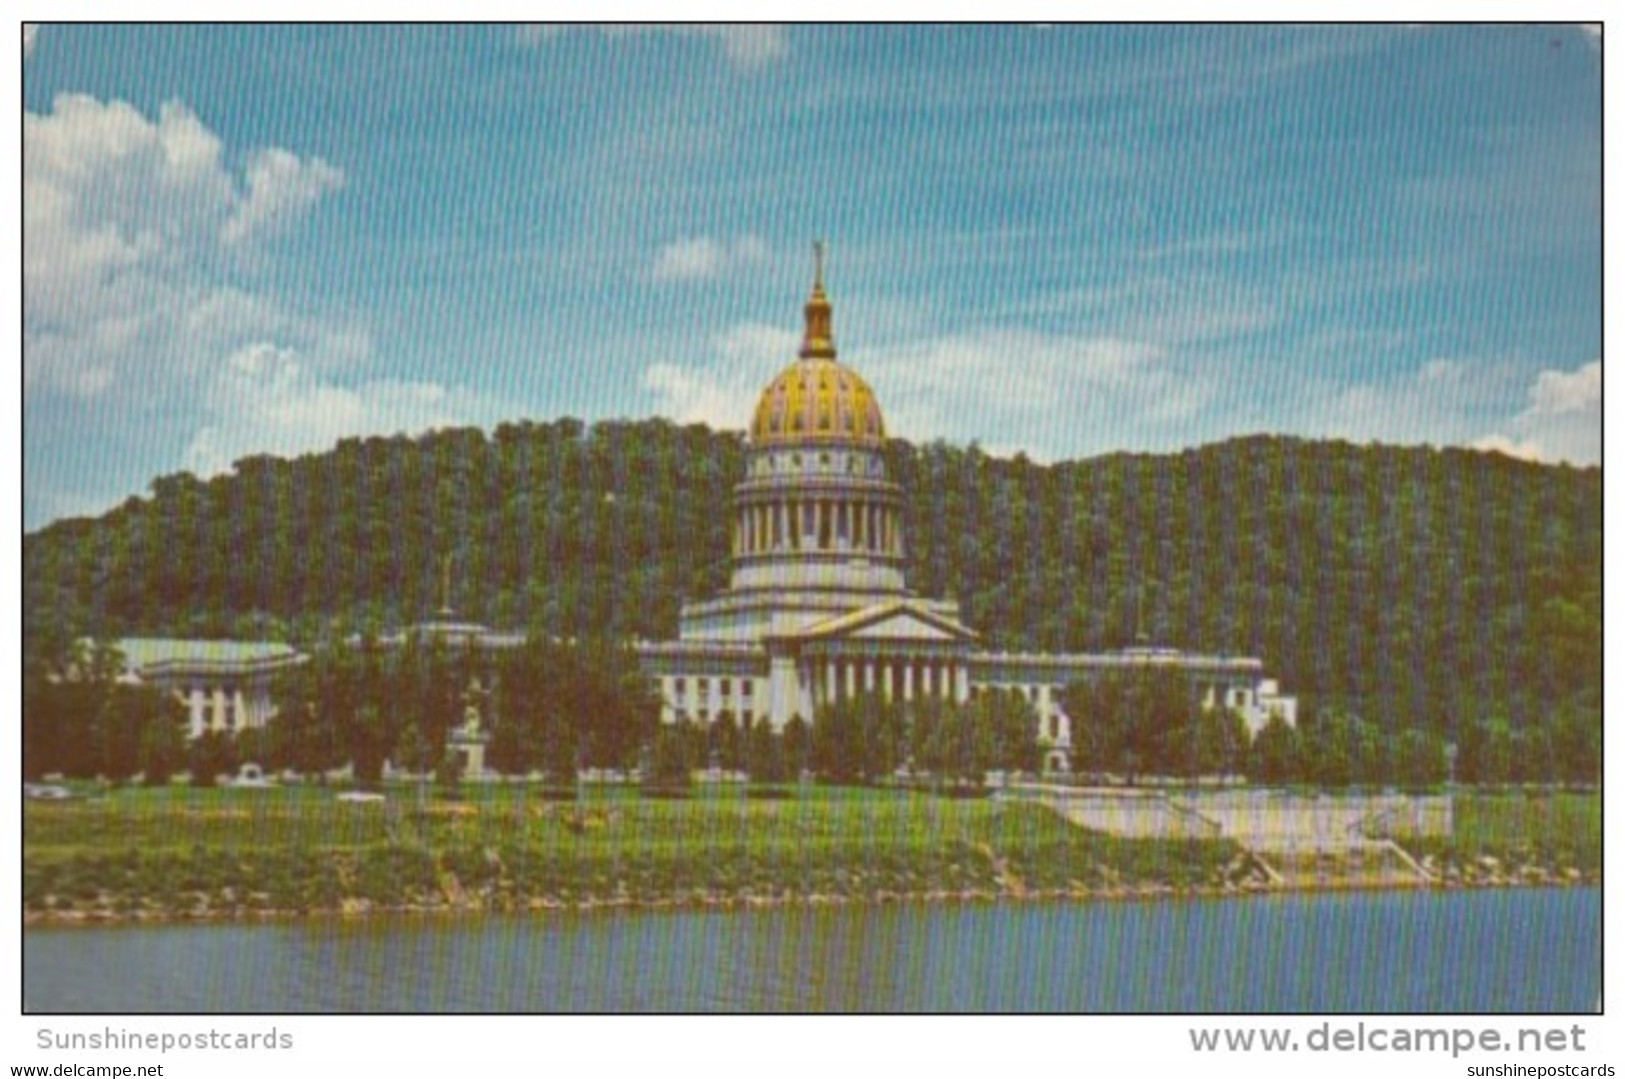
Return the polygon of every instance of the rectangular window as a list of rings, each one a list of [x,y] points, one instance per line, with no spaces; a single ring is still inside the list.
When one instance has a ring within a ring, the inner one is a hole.
[[[731,695],[732,687],[731,679],[723,678],[720,683],[720,691],[723,697]]]
[[[753,680],[742,680],[740,691],[742,697],[751,697],[753,693]]]

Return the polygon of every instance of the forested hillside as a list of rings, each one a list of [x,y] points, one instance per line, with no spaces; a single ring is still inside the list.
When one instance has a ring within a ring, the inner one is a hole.
[[[1600,470],[1534,465],[1491,454],[1254,437],[1170,455],[1116,455],[1046,466],[943,444],[888,446],[891,468],[907,494],[912,586],[923,593],[959,596],[968,622],[996,649],[1086,650],[1125,646],[1142,633],[1159,645],[1259,655],[1292,692],[1357,709],[1387,725],[1451,726],[1458,718],[1500,715],[1522,724],[1562,701],[1597,710],[1601,692],[1602,491]],[[332,452],[289,460],[255,456],[213,481],[170,475],[101,519],[63,521],[25,538],[25,619],[31,643],[62,634],[274,637],[308,644],[333,632],[414,622],[440,605],[441,559],[450,554],[457,612],[498,627],[537,628],[556,635],[674,636],[680,601],[719,589],[728,579],[728,497],[744,463],[741,437],[659,420],[586,425],[570,420],[341,442]]]

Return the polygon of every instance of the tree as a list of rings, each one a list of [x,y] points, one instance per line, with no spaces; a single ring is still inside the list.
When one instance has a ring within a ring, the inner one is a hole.
[[[1445,780],[1448,769],[1442,738],[1434,733],[1412,728],[1401,732],[1392,754],[1394,773],[1393,778],[1399,785],[1411,789],[1421,789],[1437,785]]]
[[[393,740],[383,711],[378,704],[368,702],[341,720],[356,780],[363,786],[374,787],[381,781],[383,764]]]
[[[1288,725],[1279,714],[1271,715],[1252,742],[1248,756],[1247,775],[1256,784],[1279,785],[1303,778],[1303,763],[1301,759],[1300,739],[1296,728]]]
[[[854,710],[848,702],[823,703],[815,712],[810,737],[810,757],[813,770],[825,781],[844,784],[858,782],[861,776],[864,754],[861,742],[862,731]]]
[[[411,723],[406,726],[397,740],[391,757],[395,766],[421,778],[435,768],[442,756],[442,749],[431,742],[419,724]]]
[[[175,773],[185,767],[187,748],[184,721],[177,719],[165,723],[160,716],[159,721],[147,723],[142,732],[139,753],[139,766],[146,786],[160,786],[168,784]]]
[[[235,742],[232,736],[222,731],[206,730],[193,739],[189,747],[187,759],[191,785],[195,787],[214,787],[220,775],[235,772],[239,763]]]
[[[490,739],[487,744],[485,758],[487,766],[501,774],[511,776],[523,776],[532,771],[539,761],[536,731],[520,717],[499,713],[490,726]]]
[[[465,766],[463,755],[454,749],[448,747],[443,750],[436,765],[434,774],[436,783],[444,797],[456,798],[459,793]]]
[[[797,712],[787,722],[781,733],[783,752],[787,765],[795,777],[799,778],[800,774],[810,766],[810,754],[811,734],[808,724]]]
[[[148,741],[147,733],[150,728],[170,728],[169,733],[152,736],[158,740],[173,743],[173,733],[178,731],[183,718],[178,702],[170,695],[152,686],[113,684],[105,687],[93,728],[96,741],[98,773],[113,781],[123,781],[142,769],[143,747]]]
[[[1197,708],[1190,713],[1182,724],[1168,733],[1161,756],[1169,771],[1188,778],[1234,774],[1243,771],[1249,746],[1249,739],[1245,722],[1240,715],[1228,708]]]
[[[689,749],[690,742],[682,730],[674,726],[662,725],[655,733],[650,752],[649,765],[643,780],[644,788],[656,791],[687,791],[692,783],[692,762]]]
[[[1487,785],[1508,783],[1514,780],[1518,764],[1519,740],[1505,717],[1495,717],[1490,720],[1468,723],[1460,733],[1457,767],[1457,776],[1462,782]]]
[[[324,782],[328,771],[342,766],[346,760],[339,741],[337,728],[317,713],[315,704],[307,700],[284,705],[275,720],[279,733],[282,762],[303,776],[314,776]]]
[[[1178,771],[1185,741],[1176,733],[1186,731],[1198,711],[1185,673],[1175,668],[1144,664],[1125,670],[1103,672],[1096,680],[1071,683],[1062,692],[1062,709],[1072,718],[1076,753],[1085,770],[1121,773],[1132,786],[1143,772]]]
[[[1551,727],[1552,745],[1557,780],[1571,784],[1594,784],[1600,782],[1602,753],[1601,738],[1602,723],[1600,710],[1594,711],[1579,702],[1567,702],[1558,708]]]
[[[234,735],[238,756],[242,763],[253,762],[268,771],[277,769],[283,764],[280,738],[275,724],[270,725],[245,727],[236,731]]]
[[[710,739],[709,753],[706,763],[714,762],[725,771],[735,771],[744,766],[744,738],[732,711],[722,710],[712,722],[709,733]]]
[[[906,760],[908,743],[906,716],[901,702],[888,701],[881,694],[864,692],[858,695],[850,702],[860,734],[862,753],[860,773],[868,781],[891,776]]]
[[[934,726],[933,743],[928,754],[936,765],[935,772],[959,783],[982,784],[994,760],[993,723],[976,715],[980,708],[975,701],[964,707],[950,701],[943,704],[940,716]]]
[[[1375,725],[1349,713],[1330,708],[1317,710],[1313,726],[1307,730],[1304,746],[1308,777],[1326,788],[1378,784],[1390,781],[1393,775],[1384,735]]]
[[[1040,755],[1038,740],[1038,714],[1026,696],[1016,691],[995,689],[978,695],[961,708],[967,721],[976,727],[975,740],[986,748],[988,769],[997,770],[1007,773],[1038,770]]]

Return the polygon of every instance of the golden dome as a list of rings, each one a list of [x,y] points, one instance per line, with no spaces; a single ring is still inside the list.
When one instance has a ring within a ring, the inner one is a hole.
[[[755,446],[812,441],[840,441],[882,445],[885,439],[884,420],[870,385],[849,368],[836,361],[831,326],[832,307],[824,291],[822,276],[822,245],[815,245],[817,267],[813,289],[805,308],[806,329],[798,360],[776,377],[761,394],[750,428],[750,437]]]
[[[751,442],[757,445],[833,440],[881,445],[885,438],[883,417],[872,389],[858,374],[829,357],[799,359],[775,378],[761,394],[750,429]]]

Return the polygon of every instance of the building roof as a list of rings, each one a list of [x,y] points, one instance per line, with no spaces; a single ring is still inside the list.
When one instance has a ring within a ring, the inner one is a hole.
[[[885,440],[884,422],[876,397],[867,383],[853,370],[837,361],[831,330],[832,306],[823,290],[821,258],[813,290],[805,308],[806,330],[798,359],[772,380],[761,394],[749,430],[751,441],[756,446],[790,445],[811,442],[853,443],[879,447]]]
[[[866,630],[877,636],[917,637],[916,629],[924,629],[933,635],[974,642],[977,634],[956,621],[930,611],[905,599],[875,604],[816,622],[802,628],[793,635],[804,640],[826,639],[866,634]]]
[[[258,642],[156,638],[124,638],[113,643],[123,656],[125,669],[136,674],[165,669],[235,669],[244,671],[280,666],[300,660],[300,654],[289,645],[276,642]]]

